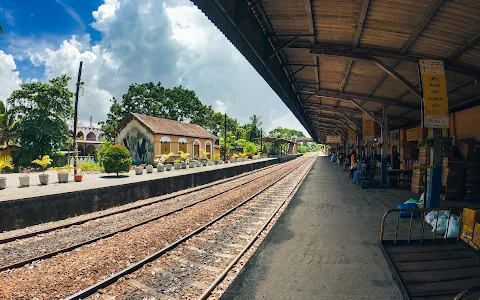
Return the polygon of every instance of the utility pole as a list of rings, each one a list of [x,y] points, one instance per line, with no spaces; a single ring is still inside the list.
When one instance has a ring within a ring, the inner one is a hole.
[[[226,160],[227,148],[227,115],[225,112],[224,119],[224,153],[223,158],[224,162]]]
[[[82,71],[83,61],[80,61],[78,74],[76,86],[75,102],[74,111],[74,123],[73,134],[74,148],[73,152],[74,156],[74,175],[78,174],[77,173],[77,164],[76,155],[78,151],[76,138],[77,130],[78,109],[78,103],[79,93],[81,82],[81,77]]]
[[[263,130],[261,127],[260,132],[260,153],[262,156],[263,152]]]

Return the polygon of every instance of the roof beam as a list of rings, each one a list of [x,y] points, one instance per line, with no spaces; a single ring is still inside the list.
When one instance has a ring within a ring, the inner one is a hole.
[[[374,114],[365,109],[357,100],[351,99],[352,103],[356,106],[362,111],[373,119],[381,126],[383,126],[383,124],[382,120],[379,119],[374,116]]]
[[[305,66],[303,66],[301,67],[294,72],[290,75],[289,74],[289,78],[293,77],[294,76],[299,72],[303,70],[303,69],[307,67]]]
[[[305,6],[308,25],[309,31],[312,35],[310,39],[311,45],[315,45],[316,43],[316,38],[314,25],[312,9],[311,2],[310,0],[305,0]],[[315,68],[315,81],[316,79],[318,85],[318,89],[320,89],[320,75],[318,57],[313,57],[313,62],[316,67]]]
[[[362,4],[361,10],[359,15],[359,19],[357,23],[356,30],[354,36],[353,47],[357,47],[363,30],[363,27],[367,13],[369,5],[370,0],[364,0]],[[343,92],[349,76],[353,62],[353,59],[349,59],[347,66],[345,70],[344,76],[341,83],[339,91]],[[337,108],[339,104],[339,100],[337,100]]]
[[[401,75],[392,68],[379,59],[372,56],[371,60],[375,62],[376,65],[386,73],[406,86],[408,90],[409,90],[415,94],[415,95],[421,99],[423,99],[422,93],[411,83]]]
[[[444,0],[436,0],[432,5],[427,13],[422,20],[417,26],[412,33],[409,38],[405,43],[400,51],[402,54],[407,52],[410,47],[415,41],[423,30],[430,22],[433,17],[441,6]],[[369,94],[369,95],[373,94],[376,89],[381,85],[386,78],[388,74],[383,74],[379,80]],[[393,70],[398,62],[398,60],[394,60],[390,65]]]
[[[477,34],[465,44],[459,48],[445,60],[450,61],[456,60],[459,56],[460,56],[467,50],[472,46],[476,44],[479,40],[480,42],[480,32],[477,33]]]
[[[376,102],[404,107],[415,109],[420,109],[420,105],[412,104],[412,103],[396,101],[392,99],[383,98],[375,97],[368,97],[364,95],[347,93],[339,93],[335,91],[329,90],[319,90],[315,91],[311,90],[305,90],[300,93],[309,94],[314,94],[318,96],[332,98],[332,99],[349,100],[355,99],[358,100],[363,100]]]
[[[354,48],[350,46],[340,45],[332,45],[318,44],[311,48],[310,49],[311,53],[315,55],[329,55],[343,57],[351,57],[356,59],[371,60],[372,57],[380,57],[413,62],[417,64],[419,59],[438,59],[442,60],[445,58],[441,57],[415,56],[406,54],[400,54],[393,51],[373,48],[362,48],[360,47]],[[474,66],[461,64],[450,62],[445,62],[445,69],[476,78],[480,77],[480,70]],[[295,48],[306,49],[309,45],[301,44],[293,44],[292,47]],[[295,65],[294,63],[289,65]]]
[[[279,48],[280,49],[275,50],[275,52],[274,53],[270,55],[269,59],[271,59],[277,55],[279,53],[292,44],[300,37],[296,36],[295,37]]]

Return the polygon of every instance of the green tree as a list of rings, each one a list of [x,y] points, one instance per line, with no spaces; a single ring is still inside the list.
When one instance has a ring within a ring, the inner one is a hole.
[[[106,173],[116,173],[118,178],[119,173],[128,172],[132,163],[132,159],[130,153],[126,147],[121,145],[114,145],[104,141],[98,153],[99,160],[104,169]]]
[[[217,135],[223,131],[223,114],[214,112],[211,106],[203,105],[194,91],[185,89],[181,86],[170,89],[163,87],[161,83],[148,82],[140,84],[137,83],[130,85],[128,91],[122,97],[122,102],[112,99],[112,105],[105,121],[100,123],[106,139],[113,143],[115,136],[115,130],[121,120],[131,112],[180,121],[190,120],[190,122],[197,124]]]
[[[269,132],[269,136],[286,139],[290,140],[292,137],[305,137],[304,133],[300,131],[294,130],[296,129],[291,129],[279,127],[278,127],[273,130]]]
[[[298,151],[298,152],[302,153],[306,153],[308,150],[307,146],[305,145],[300,145],[297,147]]]
[[[60,148],[65,145],[71,143],[71,139],[68,128],[67,121],[72,118],[73,113],[72,100],[73,94],[67,87],[70,78],[65,75],[51,79],[48,83],[36,82],[26,83],[22,84],[20,89],[13,92],[7,101],[12,108],[12,114],[16,116],[21,115],[21,120],[18,124],[19,137],[22,151],[28,154],[30,158],[45,155],[53,155],[55,150]]]
[[[18,143],[18,134],[17,129],[18,119],[16,119],[11,111],[8,111],[6,107],[2,101],[0,101],[0,147],[8,148],[10,146]]]
[[[249,134],[248,139],[251,141],[253,141],[253,139],[261,137],[260,136],[260,132],[262,123],[261,121],[261,117],[258,116],[254,114],[250,118],[250,122],[248,125],[248,130]]]

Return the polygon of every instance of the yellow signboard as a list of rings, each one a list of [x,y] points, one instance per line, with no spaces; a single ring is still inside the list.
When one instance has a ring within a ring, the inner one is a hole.
[[[415,128],[407,129],[406,133],[408,142],[413,141],[418,141],[419,139],[419,128],[417,127],[413,127]]]
[[[341,144],[341,137],[339,136],[327,136],[326,139],[326,143],[329,144]]]
[[[448,128],[449,124],[448,115],[449,117],[447,90],[446,81],[444,68],[444,64],[442,60],[419,60],[422,85],[424,102],[423,108],[424,128]]]
[[[354,131],[350,129],[349,128],[348,138],[349,142],[356,142],[356,135],[355,131]]]
[[[374,122],[375,122],[373,118],[366,114],[364,114],[363,117],[363,139],[366,141],[370,141],[374,140],[375,131],[374,128]]]

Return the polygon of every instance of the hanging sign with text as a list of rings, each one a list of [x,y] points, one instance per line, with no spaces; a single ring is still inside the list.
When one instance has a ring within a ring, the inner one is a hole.
[[[447,92],[444,64],[442,60],[419,60],[420,71],[422,84],[423,96],[423,127],[428,128],[449,128],[449,116]]]
[[[409,142],[414,142],[419,140],[419,129],[418,127],[414,127],[406,130],[407,140]]]
[[[330,135],[326,137],[326,143],[329,144],[341,144],[341,137],[339,136],[330,136]]]
[[[373,118],[368,115],[364,113],[363,118],[363,140],[366,141],[370,141],[374,140],[375,131],[374,124],[375,122]]]
[[[355,143],[356,141],[356,132],[350,129],[349,128],[348,139],[350,143]]]

